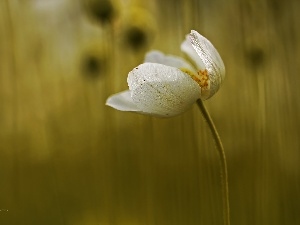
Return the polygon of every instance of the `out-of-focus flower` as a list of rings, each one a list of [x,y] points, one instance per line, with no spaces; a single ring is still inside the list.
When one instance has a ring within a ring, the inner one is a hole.
[[[116,32],[120,41],[127,51],[129,49],[135,51],[143,51],[148,48],[148,47],[152,42],[154,40],[154,36],[156,28],[156,23],[154,19],[153,20],[154,16],[149,9],[141,7],[135,6],[131,6],[125,11],[121,15],[120,20],[116,27]]]
[[[191,107],[198,99],[205,100],[209,98],[217,92],[225,76],[225,68],[222,60],[218,52],[210,42],[196,31],[192,30],[186,37],[181,46],[181,50],[186,53],[193,62],[196,68],[182,58],[171,55],[166,55],[158,51],[152,51],[145,55],[145,62],[132,70],[128,75],[127,79],[129,90],[124,91],[111,96],[107,99],[106,105],[110,106],[118,110],[125,111],[130,111],[164,117],[171,117],[182,113]]]
[[[81,1],[83,2],[84,9],[87,14],[91,20],[103,24],[112,22],[115,17],[116,17],[117,11],[115,6],[111,0],[85,0]]]

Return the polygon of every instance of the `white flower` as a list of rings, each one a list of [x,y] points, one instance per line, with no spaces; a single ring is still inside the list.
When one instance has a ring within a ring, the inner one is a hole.
[[[218,52],[210,42],[196,31],[192,30],[186,37],[181,46],[181,50],[188,55],[196,69],[184,59],[173,55],[165,55],[158,51],[152,51],[145,55],[145,62],[132,70],[128,75],[127,79],[129,90],[110,96],[107,100],[106,105],[110,106],[118,110],[125,111],[130,111],[164,117],[174,116],[184,112],[194,103],[199,99],[205,100],[209,98],[217,92],[225,76],[225,68],[222,60]]]

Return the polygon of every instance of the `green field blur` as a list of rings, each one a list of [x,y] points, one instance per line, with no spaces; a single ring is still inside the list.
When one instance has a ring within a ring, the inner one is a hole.
[[[232,225],[300,225],[300,90],[298,86],[300,82],[300,1],[258,0],[155,0],[151,1],[133,0],[0,0],[0,225],[222,225],[222,205],[218,157],[211,134],[196,105],[184,114],[170,119],[162,119],[131,113],[121,112],[105,106],[107,96],[128,89],[126,80],[128,72],[141,63],[146,52],[155,49],[181,56],[180,45],[192,28],[209,39],[218,50],[225,64],[226,70],[225,82],[217,94],[205,103],[218,129],[225,148],[228,167],[231,214]]]

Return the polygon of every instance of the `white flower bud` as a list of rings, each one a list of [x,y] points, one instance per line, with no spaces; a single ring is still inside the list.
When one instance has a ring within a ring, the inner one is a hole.
[[[225,76],[225,68],[222,59],[212,44],[204,37],[193,29],[181,46],[182,51],[186,53],[194,62],[197,68],[193,68],[193,66],[180,57],[169,55],[165,55],[158,51],[153,51],[147,54],[145,58],[145,62],[132,70],[128,75],[127,81],[129,87],[129,91],[122,92],[109,97],[106,104],[119,110],[126,111],[131,111],[158,116],[167,117],[174,116],[182,113],[188,109],[199,98],[203,100],[210,98],[213,94],[217,92]]]

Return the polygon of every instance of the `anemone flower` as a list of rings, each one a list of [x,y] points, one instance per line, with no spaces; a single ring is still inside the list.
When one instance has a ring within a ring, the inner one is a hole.
[[[217,92],[225,77],[225,68],[222,60],[218,52],[210,42],[196,31],[192,30],[186,37],[181,45],[181,49],[191,60],[191,64],[182,58],[171,55],[166,55],[159,51],[152,51],[145,55],[145,62],[134,68],[128,75],[127,79],[129,90],[124,91],[111,96],[107,100],[106,105],[122,111],[129,111],[163,117],[168,117],[175,116],[182,113],[191,107],[196,101],[204,117],[207,122],[216,143],[216,147],[220,158],[221,165],[220,169],[222,186],[224,225],[230,225],[228,182],[227,167],[224,149],[222,143],[215,126],[202,101],[211,97]]]
[[[146,54],[144,63],[134,68],[128,75],[127,81],[130,89],[113,95],[108,98],[106,104],[118,110],[125,111],[129,111],[163,117],[168,117],[175,116],[184,112],[192,106],[198,99],[205,100],[209,98],[217,92],[225,76],[225,68],[222,60],[218,52],[210,42],[196,31],[192,30],[190,34],[186,35],[186,38],[181,45],[181,49],[191,60],[191,64],[181,57],[170,55],[166,55],[159,51],[152,51]]]

